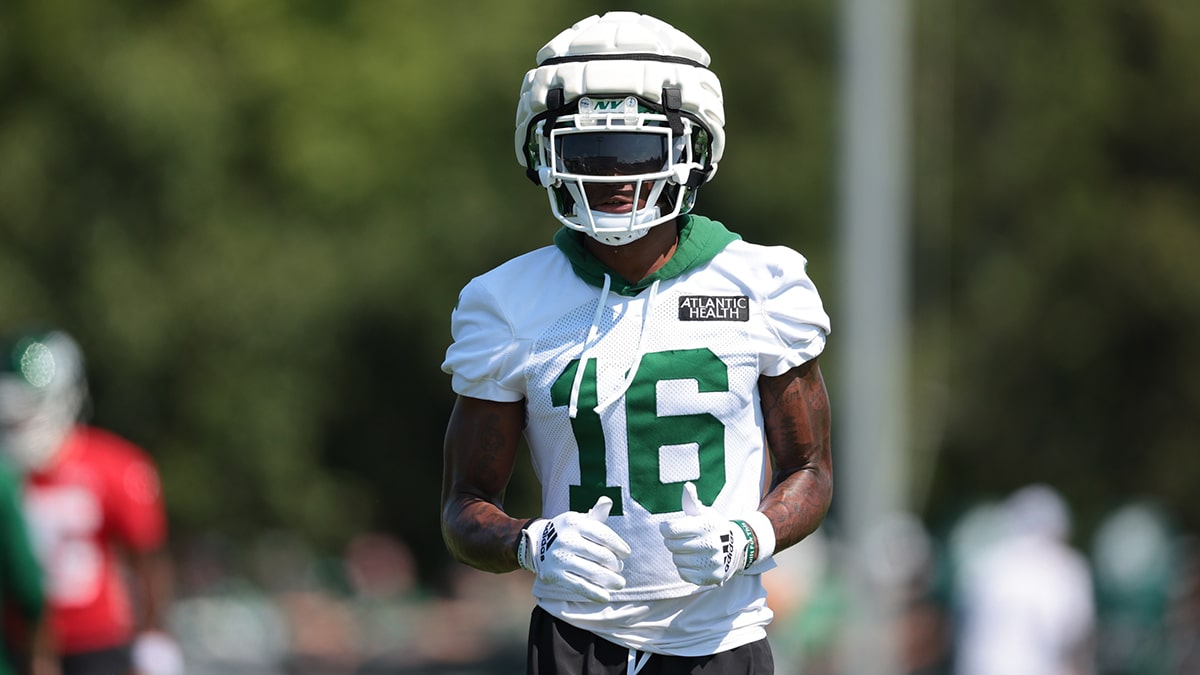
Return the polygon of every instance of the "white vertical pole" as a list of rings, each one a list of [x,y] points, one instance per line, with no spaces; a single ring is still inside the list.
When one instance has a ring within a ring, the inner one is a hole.
[[[855,675],[889,675],[899,672],[892,629],[896,594],[887,574],[879,574],[879,551],[871,539],[890,515],[906,510],[906,442],[909,431],[904,404],[908,375],[908,266],[910,190],[909,178],[910,0],[844,0],[842,4],[841,102],[839,200],[839,318],[835,316],[841,392],[835,392],[835,464],[837,517],[847,541],[852,599],[842,658],[842,672]]]

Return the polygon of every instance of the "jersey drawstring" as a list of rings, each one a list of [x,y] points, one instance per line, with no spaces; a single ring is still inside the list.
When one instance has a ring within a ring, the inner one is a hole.
[[[649,295],[643,309],[642,321],[633,361],[621,387],[604,401],[596,406],[595,411],[599,413],[624,395],[631,385],[639,369],[643,353],[645,336],[649,319],[659,286],[660,280],[656,279],[651,285]]]
[[[568,410],[570,419],[576,419],[578,411],[578,401],[582,380],[585,372],[590,349],[598,331],[598,325],[606,306],[606,302],[611,286],[611,277],[605,273],[600,297],[597,304],[592,323],[584,343],[578,366],[573,381]]]
[[[605,273],[601,293],[593,319],[584,343],[578,366],[573,381],[568,408],[569,418],[576,419],[578,412],[578,400],[583,379],[591,349],[594,345],[598,331],[599,323],[604,311],[611,286],[611,277]],[[637,374],[643,354],[644,340],[649,319],[658,291],[660,280],[656,279],[652,284],[644,307],[639,334],[632,364],[620,388],[593,409],[599,414],[611,404],[621,398],[628,390]]]
[[[648,652],[644,652],[637,658],[637,650],[630,648],[628,653],[627,664],[627,675],[636,675],[644,666],[652,654]]]

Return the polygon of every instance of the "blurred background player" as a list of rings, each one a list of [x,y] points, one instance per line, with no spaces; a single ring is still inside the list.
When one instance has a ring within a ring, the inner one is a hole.
[[[24,504],[35,550],[42,566],[53,648],[61,655],[62,675],[175,675],[183,671],[180,652],[163,627],[171,585],[171,572],[165,552],[166,520],[157,471],[147,453],[119,436],[79,422],[88,397],[83,356],[77,343],[64,331],[24,332],[0,338],[0,451],[24,478]]]
[[[54,675],[58,672],[50,648],[41,571],[33,551],[23,512],[20,478],[7,463],[0,461],[0,602],[3,606],[3,647],[0,652],[0,675]]]
[[[1017,490],[1002,504],[999,537],[968,563],[962,574],[960,593],[961,626],[957,649],[955,675],[1091,675],[1095,672],[1093,640],[1096,620],[1091,570],[1085,557],[1070,544],[1071,521],[1069,506],[1056,489],[1044,484],[1033,484]]]

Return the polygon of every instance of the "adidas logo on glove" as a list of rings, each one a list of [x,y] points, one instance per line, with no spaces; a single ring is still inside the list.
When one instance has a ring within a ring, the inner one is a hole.
[[[537,582],[547,587],[556,586],[581,597],[598,602],[610,602],[613,592],[624,588],[623,560],[631,554],[630,546],[605,523],[613,505],[612,498],[599,497],[595,505],[586,513],[569,511],[548,519],[534,519],[522,532],[518,542],[517,559],[520,566],[533,572],[537,577]],[[557,543],[554,552],[549,550]],[[537,551],[534,555],[535,540]]]
[[[539,559],[545,562],[545,555],[549,548],[557,538],[557,532],[552,522],[547,524],[541,535],[539,547]]]

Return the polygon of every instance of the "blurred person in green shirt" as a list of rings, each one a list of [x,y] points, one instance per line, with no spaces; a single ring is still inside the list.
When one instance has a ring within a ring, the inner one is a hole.
[[[4,622],[3,659],[0,659],[0,675],[56,675],[58,671],[51,658],[45,616],[45,596],[42,584],[42,574],[34,555],[21,503],[19,478],[7,464],[0,462],[0,598],[4,605]]]

